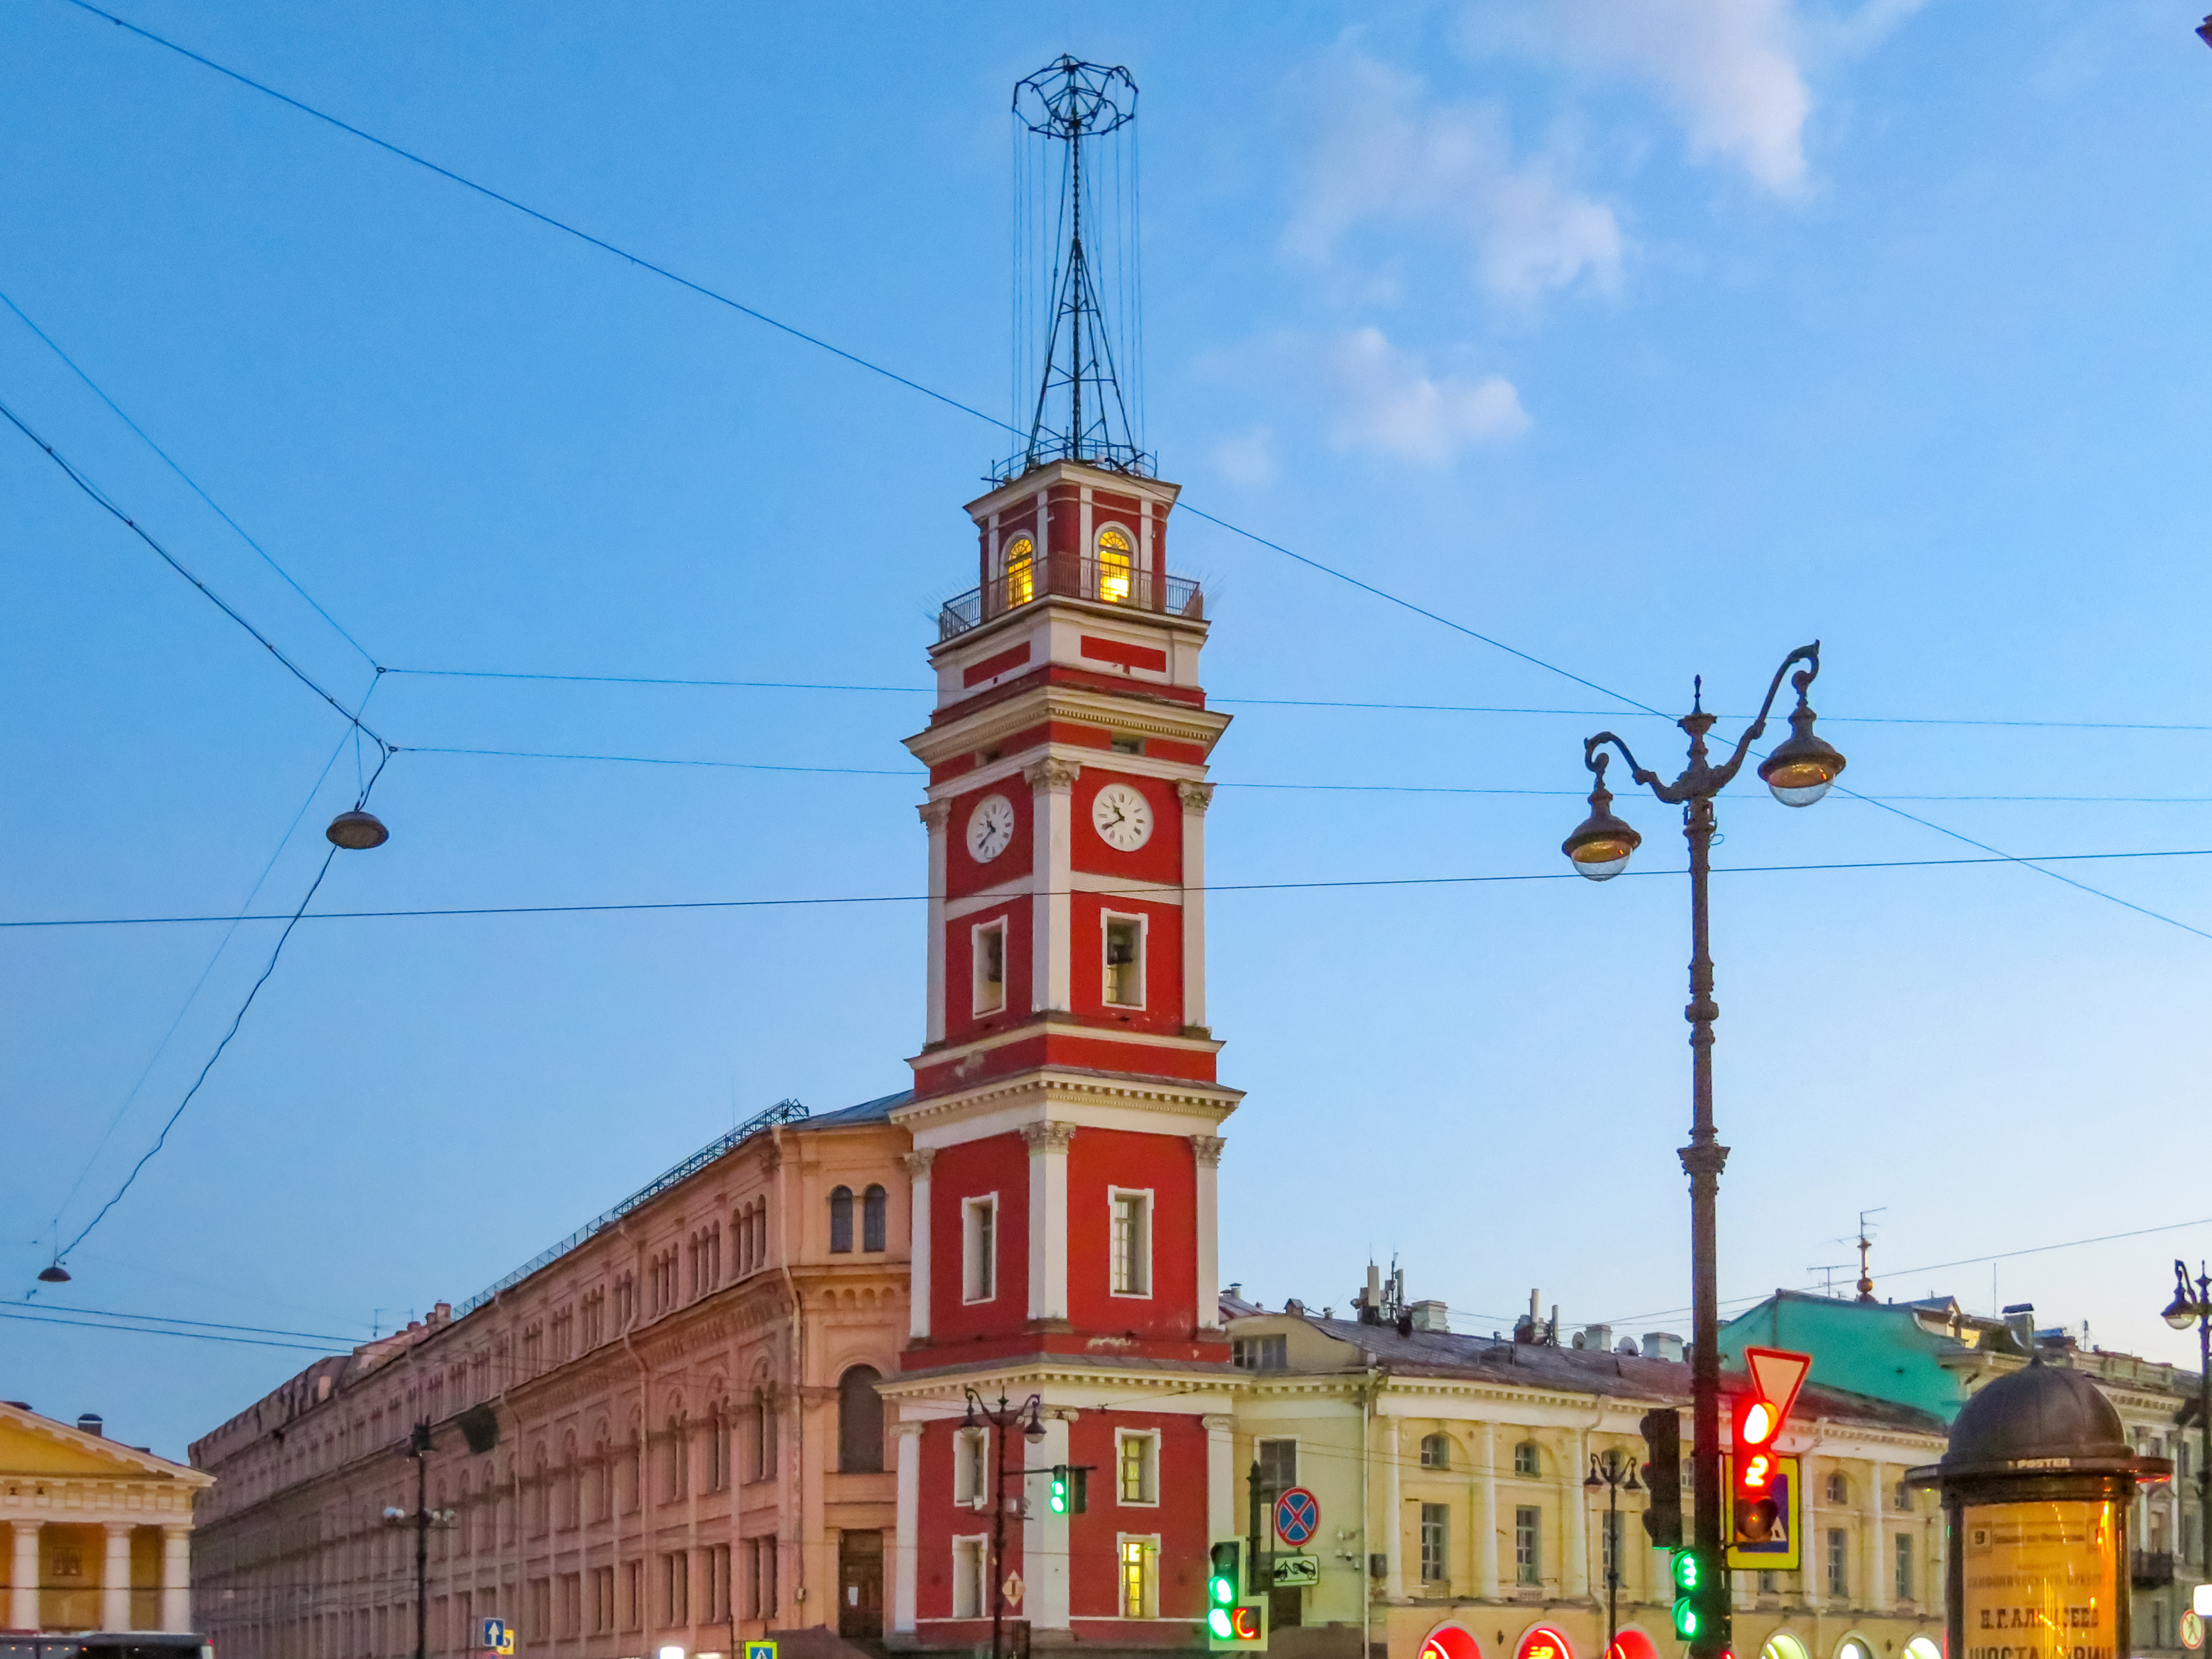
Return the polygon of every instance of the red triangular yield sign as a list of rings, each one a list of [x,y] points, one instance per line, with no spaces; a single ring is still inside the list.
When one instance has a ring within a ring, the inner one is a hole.
[[[1748,1346],[1742,1352],[1756,1392],[1776,1408],[1778,1423],[1785,1421],[1813,1363],[1811,1355],[1768,1348]]]

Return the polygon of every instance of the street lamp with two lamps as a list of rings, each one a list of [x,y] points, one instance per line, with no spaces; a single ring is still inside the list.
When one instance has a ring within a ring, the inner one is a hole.
[[[2166,1323],[2179,1331],[2197,1325],[2200,1345],[2200,1370],[2197,1418],[2200,1436],[2199,1452],[2194,1474],[2200,1508],[2198,1534],[2200,1577],[2191,1608],[2201,1619],[2212,1617],[2212,1275],[2201,1268],[2193,1285],[2183,1261],[2174,1262],[2175,1294],[2162,1315]]]
[[[972,1430],[989,1426],[999,1430],[994,1489],[994,1520],[992,1577],[992,1659],[1001,1659],[1004,1651],[1002,1632],[1006,1598],[1004,1552],[1006,1502],[1003,1486],[1009,1472],[1006,1462],[1007,1431],[1018,1428],[1031,1445],[1043,1441],[1047,1432],[1042,1422],[1041,1396],[1033,1392],[1022,1404],[1011,1407],[1003,1392],[994,1410],[971,1386],[964,1389],[968,1407],[961,1426]]]
[[[1609,1449],[1601,1455],[1594,1453],[1590,1458],[1590,1471],[1583,1484],[1586,1492],[1607,1491],[1604,1559],[1607,1591],[1607,1656],[1611,1659],[1618,1637],[1617,1596],[1621,1580],[1621,1536],[1619,1523],[1619,1498],[1623,1491],[1633,1493],[1644,1492],[1634,1458],[1623,1455],[1617,1449]]]
[[[1702,710],[1700,678],[1692,712],[1677,723],[1690,738],[1687,767],[1671,784],[1641,766],[1619,736],[1604,731],[1585,740],[1584,761],[1594,779],[1588,817],[1561,847],[1578,872],[1596,882],[1609,879],[1625,870],[1642,836],[1613,812],[1606,780],[1608,744],[1620,751],[1635,781],[1663,803],[1681,805],[1689,853],[1692,946],[1690,1004],[1684,1012],[1692,1026],[1693,1118],[1691,1143],[1677,1154],[1691,1183],[1692,1218],[1694,1550],[1702,1565],[1692,1659],[1719,1659],[1729,1644],[1723,1549],[1716,1216],[1717,1181],[1729,1152],[1718,1143],[1712,1116],[1711,1054],[1717,1018],[1708,921],[1710,854],[1716,830],[1715,797],[1737,776],[1753,742],[1762,735],[1784,677],[1802,663],[1790,682],[1798,694],[1790,736],[1760,763],[1757,771],[1778,801],[1792,808],[1810,805],[1823,797],[1845,767],[1844,758],[1816,734],[1807,694],[1820,667],[1818,641],[1791,653],[1776,672],[1757,717],[1722,764],[1712,763],[1705,738],[1718,718]]]

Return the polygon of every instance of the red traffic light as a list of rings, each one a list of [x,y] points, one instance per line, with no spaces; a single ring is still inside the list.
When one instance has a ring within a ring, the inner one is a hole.
[[[1240,1605],[1228,1609],[1232,1636],[1239,1640],[1256,1640],[1261,1634],[1257,1607],[1250,1605]]]

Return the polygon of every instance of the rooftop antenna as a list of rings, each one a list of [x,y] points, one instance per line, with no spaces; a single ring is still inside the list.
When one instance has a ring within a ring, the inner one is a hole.
[[[1126,68],[1097,65],[1066,55],[1017,84],[1013,99],[1013,116],[1028,132],[1066,145],[1057,216],[1067,239],[1051,249],[1051,315],[1036,400],[1024,451],[1001,471],[1007,480],[1054,459],[1076,460],[1122,472],[1145,474],[1151,462],[1138,444],[1116,370],[1112,336],[1101,305],[1093,258],[1085,243],[1085,208],[1096,180],[1085,180],[1085,145],[1133,125],[1138,88]],[[1133,179],[1125,191],[1118,167],[1114,184],[1118,255],[1125,269],[1116,273],[1127,311],[1136,309],[1133,283],[1135,194]],[[1123,340],[1133,350],[1132,319],[1125,316]]]
[[[1822,1295],[1833,1297],[1833,1276],[1836,1273],[1847,1270],[1850,1264],[1823,1264],[1809,1267],[1805,1270],[1809,1273],[1820,1273],[1824,1279]]]
[[[1871,1215],[1885,1212],[1886,1206],[1859,1212],[1857,1237],[1855,1241],[1859,1257],[1859,1275],[1856,1286],[1857,1302],[1872,1304],[1875,1300],[1869,1262],[1871,1243],[1869,1233],[1869,1218]]]

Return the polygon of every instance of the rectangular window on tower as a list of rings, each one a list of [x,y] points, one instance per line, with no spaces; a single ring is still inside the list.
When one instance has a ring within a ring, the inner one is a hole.
[[[1141,1008],[1145,1006],[1145,918],[1110,915],[1104,915],[1103,1000],[1109,1006]]]
[[[1156,1505],[1158,1501],[1158,1457],[1159,1437],[1157,1431],[1119,1431],[1115,1437],[1119,1501],[1123,1505]]]
[[[1148,1297],[1150,1293],[1151,1242],[1150,1213],[1152,1194],[1109,1188],[1111,1212],[1111,1293],[1117,1296]]]
[[[968,1200],[963,1206],[963,1299],[969,1303],[989,1301],[995,1296],[995,1221],[997,1200],[996,1195]]]
[[[1001,919],[972,930],[973,1012],[979,1017],[1003,1010],[1006,1005],[1006,921]]]

